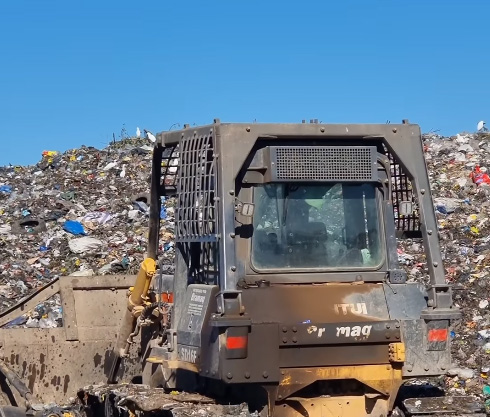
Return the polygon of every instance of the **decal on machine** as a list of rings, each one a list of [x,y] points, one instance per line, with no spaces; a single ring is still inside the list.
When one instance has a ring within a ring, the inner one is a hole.
[[[179,346],[178,350],[178,354],[179,360],[196,364],[198,360],[198,352],[199,354],[198,348],[194,347],[186,346]]]
[[[349,313],[353,314],[362,315],[367,315],[367,308],[366,303],[358,303],[352,304],[343,303],[339,304],[334,304],[334,311],[339,315],[341,314],[346,315]]]
[[[203,313],[204,306],[206,299],[207,292],[205,289],[197,288],[193,288],[192,291],[190,302],[187,309],[188,313],[193,316],[201,316]]]
[[[363,336],[366,340],[371,334],[372,325],[365,325],[363,326],[346,326],[336,327],[336,337],[340,338],[341,337],[351,338],[355,338]],[[326,329],[325,327],[309,326],[307,329],[308,334],[316,333],[318,338],[321,338],[325,333]]]
[[[336,337],[342,337],[340,336],[351,337],[358,337],[362,335],[363,336],[367,339],[370,335],[372,327],[372,325],[367,325],[363,326],[347,326],[337,327]]]

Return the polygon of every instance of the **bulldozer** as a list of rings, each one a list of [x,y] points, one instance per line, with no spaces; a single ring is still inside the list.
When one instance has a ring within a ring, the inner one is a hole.
[[[486,416],[479,399],[468,396],[450,396],[433,386],[425,388],[409,382],[441,377],[452,367],[450,333],[452,324],[461,314],[453,304],[452,289],[446,280],[420,127],[405,120],[399,124],[322,124],[315,120],[299,123],[223,123],[217,119],[209,125],[157,133],[154,147],[148,203],[150,208],[147,253],[137,276],[60,277],[0,315],[1,326],[59,292],[63,303],[63,327],[51,329],[0,329],[0,413],[1,417],[45,416],[53,417],[214,416],[321,417],[453,416]],[[423,244],[427,267],[426,285],[411,278],[399,264],[397,246],[402,239],[419,239]],[[162,227],[160,215],[164,197],[175,202],[175,272],[169,276],[162,265]]]

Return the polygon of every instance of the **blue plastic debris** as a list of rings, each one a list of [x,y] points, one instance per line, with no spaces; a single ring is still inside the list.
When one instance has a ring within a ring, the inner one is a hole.
[[[133,204],[134,206],[144,213],[146,213],[150,210],[149,209],[148,205],[141,201],[134,201]]]
[[[26,209],[23,209],[22,212],[22,216],[25,217],[26,217],[32,214],[30,210]]]
[[[437,205],[436,210],[441,213],[444,214],[448,214],[448,212],[445,206],[443,205]]]
[[[12,187],[8,185],[1,185],[0,188],[0,192],[10,194],[12,191]]]
[[[125,257],[124,257],[121,262],[121,264],[124,269],[128,269],[130,264],[130,262],[129,258]]]
[[[161,218],[163,220],[167,218],[167,210],[165,206],[166,197],[164,196],[162,196],[161,199],[161,205],[160,220]]]
[[[40,249],[41,252],[44,252],[49,250],[49,248],[45,246],[41,246]]]
[[[454,338],[456,335],[457,334],[453,331],[451,331],[450,334],[451,338]]]
[[[66,231],[74,235],[86,235],[86,233],[83,226],[80,222],[76,221],[71,221],[71,220],[65,222],[63,228]]]
[[[5,325],[5,328],[11,328],[16,326],[20,326],[26,323],[28,319],[26,316],[21,316],[11,321]]]

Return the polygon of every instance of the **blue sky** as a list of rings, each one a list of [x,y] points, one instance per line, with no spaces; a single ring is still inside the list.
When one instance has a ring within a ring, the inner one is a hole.
[[[398,122],[405,118],[420,125],[424,131],[437,130],[445,134],[476,130],[478,120],[490,120],[490,61],[488,21],[490,2],[485,0],[385,0],[262,1],[70,0],[0,0],[0,165],[37,163],[43,150],[66,150],[83,144],[102,147],[125,126],[131,135],[138,126],[155,132],[168,129],[173,123],[206,124],[216,117],[223,121],[294,122],[314,118],[327,122]]]

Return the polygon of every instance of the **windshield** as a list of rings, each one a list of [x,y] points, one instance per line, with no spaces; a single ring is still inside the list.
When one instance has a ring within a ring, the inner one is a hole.
[[[255,212],[253,221],[254,227],[252,242],[252,264],[257,269],[285,269],[372,268],[380,265],[383,259],[383,253],[381,249],[378,209],[375,186],[371,184],[355,184],[336,183],[330,184],[270,184],[254,187]]]

